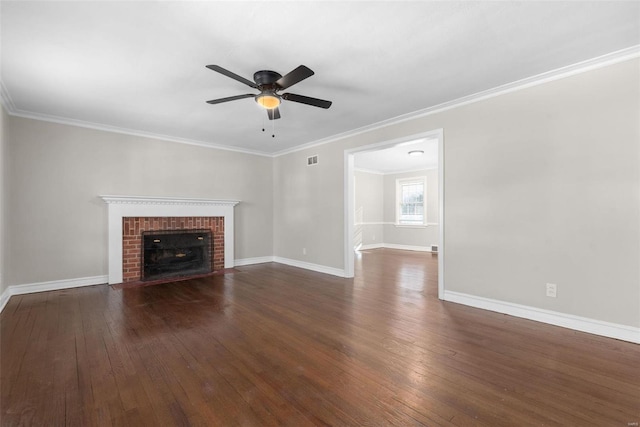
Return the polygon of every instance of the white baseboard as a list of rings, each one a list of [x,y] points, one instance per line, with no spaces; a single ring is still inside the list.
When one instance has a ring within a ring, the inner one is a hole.
[[[25,294],[48,291],[72,288],[102,284],[106,284],[108,281],[108,275],[103,275],[101,276],[95,276],[82,278],[61,280],[35,283],[10,286],[10,295],[16,295]]]
[[[65,289],[102,284],[108,283],[108,275],[98,276],[35,283],[9,286],[0,296],[0,313],[4,309],[11,296],[25,294]],[[324,266],[285,258],[270,256],[239,259],[234,260],[234,265],[239,266],[250,265],[271,262],[275,262],[323,273],[341,277],[345,277],[344,270]]]
[[[385,247],[384,244],[380,243],[376,243],[378,244],[372,244],[364,245],[364,244],[360,246],[359,250],[367,250],[383,248]]]
[[[73,279],[69,279],[18,285],[9,286],[0,297],[0,312],[2,311],[12,295],[18,295],[65,289],[104,284],[108,282],[108,275],[103,275],[101,276],[96,276]]]
[[[344,270],[334,268],[316,264],[275,256],[264,256],[266,257],[261,257],[241,259],[235,259],[235,266],[243,266],[263,263],[274,262],[296,267],[318,272],[341,277],[345,277]]]
[[[404,250],[415,251],[428,252],[432,252],[431,246],[423,246],[405,245],[386,243],[380,243],[376,244],[362,245],[359,250],[365,250],[383,248],[395,249]]]
[[[0,313],[1,313],[8,302],[10,298],[11,294],[10,295],[10,290],[8,287],[0,296]]]
[[[640,344],[640,328],[612,323],[523,305],[476,296],[452,291],[444,291],[444,300],[486,310],[492,311],[563,327],[571,329]],[[12,295],[17,295],[103,284],[107,283],[108,275],[89,277],[10,286],[0,295],[0,313],[4,309]],[[279,257],[268,256],[235,260],[235,266],[249,265],[270,262],[276,262],[296,267],[345,278],[344,270],[306,262]],[[376,245],[368,245],[362,249],[372,248],[369,246],[384,247]]]
[[[235,259],[234,262],[234,266],[243,266],[257,264],[272,262],[274,262],[274,257],[272,256],[267,256],[263,257],[257,257],[241,259]]]
[[[384,243],[384,247],[386,248],[412,251],[431,252],[431,247],[429,246],[424,246],[404,245],[388,243]]]
[[[545,323],[602,336],[640,344],[640,328],[636,327],[612,323],[533,307],[502,301],[451,291],[444,291],[444,300],[469,306]]]
[[[275,262],[305,269],[336,276],[341,277],[345,277],[345,272],[343,269],[339,269],[311,263],[290,259],[275,256],[273,260]]]

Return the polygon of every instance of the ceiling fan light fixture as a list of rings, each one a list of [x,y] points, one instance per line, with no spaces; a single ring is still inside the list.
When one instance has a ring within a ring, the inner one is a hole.
[[[255,98],[257,103],[261,106],[266,109],[272,109],[276,108],[280,105],[281,101],[279,97],[274,94],[260,94]]]
[[[409,151],[408,154],[410,156],[422,156],[424,153],[424,151],[420,150],[411,150],[413,151]]]
[[[208,65],[205,67],[260,91],[258,94],[249,93],[205,101],[209,104],[218,104],[248,98],[254,98],[255,102],[267,111],[269,120],[275,120],[281,118],[279,106],[283,100],[304,104],[320,108],[327,109],[332,105],[331,101],[290,93],[277,94],[277,92],[288,88],[313,75],[315,73],[304,65],[301,65],[290,72],[283,76],[275,71],[267,70],[257,71],[254,75],[255,83],[217,65]]]

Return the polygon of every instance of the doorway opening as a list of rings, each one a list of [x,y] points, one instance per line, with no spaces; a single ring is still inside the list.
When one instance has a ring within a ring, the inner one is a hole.
[[[347,150],[344,151],[345,171],[345,190],[344,235],[345,277],[353,277],[355,273],[355,256],[356,238],[362,239],[363,225],[372,225],[363,220],[361,211],[356,212],[356,191],[355,187],[356,165],[356,156],[374,157],[385,158],[390,158],[392,152],[403,153],[409,156],[409,151],[416,151],[417,144],[426,142],[437,148],[437,172],[432,172],[437,174],[437,223],[430,221],[428,211],[420,212],[414,207],[410,209],[414,219],[420,217],[415,215],[421,214],[420,220],[425,229],[437,227],[437,233],[438,273],[438,296],[441,300],[444,295],[444,258],[445,254],[444,227],[444,142],[442,129],[430,131],[368,145]],[[391,221],[380,221],[382,227],[392,225],[397,228],[403,228],[397,220]],[[432,234],[429,240],[422,241],[419,246],[428,247],[432,250],[434,235]],[[429,165],[425,163],[420,169],[429,169]],[[361,245],[366,242],[362,241],[356,242]]]

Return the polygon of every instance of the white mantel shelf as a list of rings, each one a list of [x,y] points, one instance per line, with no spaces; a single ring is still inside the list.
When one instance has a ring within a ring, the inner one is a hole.
[[[99,197],[109,204],[136,204],[167,205],[175,205],[222,206],[236,206],[240,201],[238,200],[227,200],[211,199],[189,198],[161,197],[133,196],[123,196],[103,195]]]
[[[235,265],[234,258],[234,207],[241,201],[233,200],[164,197],[135,196],[103,195],[99,197],[108,205],[108,270],[109,284],[121,283],[123,279],[122,265],[123,259],[122,221],[124,217],[224,217],[225,268],[231,268]]]

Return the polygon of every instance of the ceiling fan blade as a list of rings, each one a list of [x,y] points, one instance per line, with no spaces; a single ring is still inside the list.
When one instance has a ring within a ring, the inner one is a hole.
[[[231,78],[247,85],[254,88],[258,88],[258,86],[253,82],[232,72],[225,69],[217,65],[207,65],[206,67],[212,70]]]
[[[286,100],[305,104],[326,109],[328,109],[333,103],[330,101],[299,95],[290,93],[282,94],[282,98]]]
[[[278,107],[277,107],[273,109],[268,109],[267,112],[269,120],[280,119],[281,117]]]
[[[285,89],[315,74],[313,71],[304,65],[301,65],[295,69],[279,79],[276,83],[281,89]]]
[[[207,103],[212,104],[217,104],[230,101],[252,97],[253,97],[257,96],[253,94],[242,94],[244,95],[239,95],[223,98],[206,101]]]

